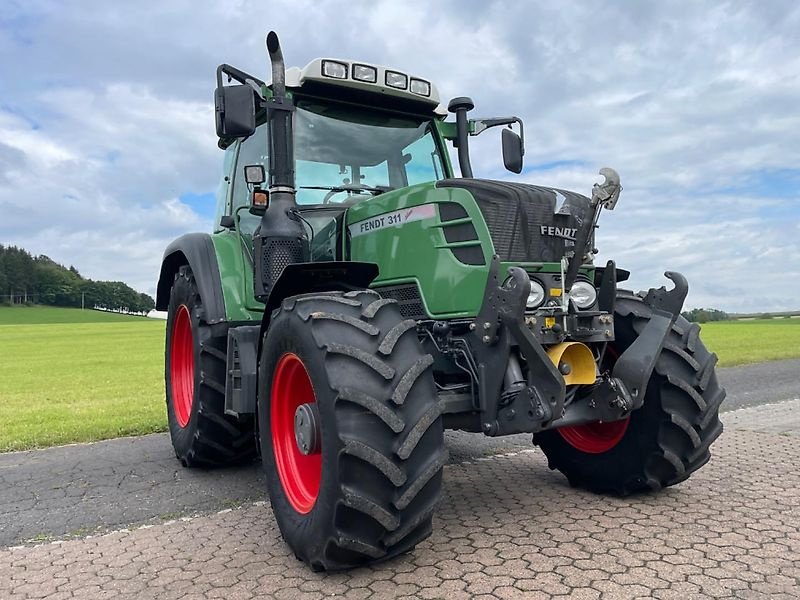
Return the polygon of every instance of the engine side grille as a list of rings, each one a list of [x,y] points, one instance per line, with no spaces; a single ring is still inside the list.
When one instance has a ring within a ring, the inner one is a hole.
[[[424,308],[417,284],[399,284],[401,285],[377,286],[374,288],[382,297],[396,300],[400,311],[403,317],[409,319],[421,320],[428,318]]]
[[[278,238],[271,238],[265,240],[262,248],[263,272],[263,285],[265,290],[269,292],[274,284],[288,265],[304,261],[303,244],[296,239]]]
[[[478,242],[479,239],[477,232],[472,222],[463,222],[446,225],[447,222],[468,218],[468,214],[461,204],[453,202],[441,202],[439,206],[439,215],[443,225],[442,230],[447,243],[469,242],[473,241]],[[474,246],[458,246],[450,249],[456,259],[465,264],[474,265],[486,265],[482,247],[478,243]]]
[[[502,260],[513,262],[535,261],[548,262],[558,262],[568,252],[572,251],[574,244],[574,231],[579,227],[584,215],[588,213],[589,199],[582,195],[571,192],[526,184],[474,179],[450,179],[437,182],[437,187],[457,187],[469,191],[475,199],[485,220],[496,251]],[[563,203],[556,212],[556,205],[560,199]]]

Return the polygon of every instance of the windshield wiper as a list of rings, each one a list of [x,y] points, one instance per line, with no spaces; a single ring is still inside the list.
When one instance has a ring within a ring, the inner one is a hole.
[[[322,190],[337,192],[350,192],[359,193],[363,191],[378,195],[393,190],[394,188],[387,186],[370,186],[355,184],[345,184],[338,186],[297,186],[301,189]]]

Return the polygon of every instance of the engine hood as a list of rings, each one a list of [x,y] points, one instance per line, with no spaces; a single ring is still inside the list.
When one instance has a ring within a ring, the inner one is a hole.
[[[504,262],[558,262],[565,256],[570,256],[574,249],[575,235],[589,209],[590,200],[586,196],[564,190],[527,184],[467,178],[441,180],[435,185],[439,188],[455,187],[465,189],[473,196],[485,220],[496,252]]]

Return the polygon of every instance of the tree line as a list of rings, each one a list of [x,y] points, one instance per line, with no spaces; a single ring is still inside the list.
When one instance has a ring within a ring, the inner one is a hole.
[[[153,298],[146,294],[138,292],[123,282],[113,281],[95,281],[82,277],[74,265],[67,268],[44,255],[34,256],[22,248],[0,245],[0,304],[41,304],[66,307],[83,307],[137,313],[146,313],[155,307]]]
[[[730,316],[726,312],[716,309],[696,308],[682,313],[682,314],[688,321],[692,322],[703,323],[713,321],[721,321],[730,319]]]

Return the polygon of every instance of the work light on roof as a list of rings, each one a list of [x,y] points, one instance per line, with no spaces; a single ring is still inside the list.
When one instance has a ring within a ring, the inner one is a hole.
[[[322,74],[327,77],[338,79],[347,79],[348,73],[348,65],[340,62],[327,60],[322,60]]]
[[[411,92],[419,95],[429,97],[431,90],[430,83],[426,81],[418,79],[411,78],[410,83],[410,90]]]
[[[354,64],[352,67],[352,78],[355,80],[370,83],[377,83],[377,69],[371,66],[358,64]]]
[[[406,89],[408,85],[408,78],[405,74],[398,72],[394,71],[386,70],[385,75],[385,84],[390,87],[398,89]]]

